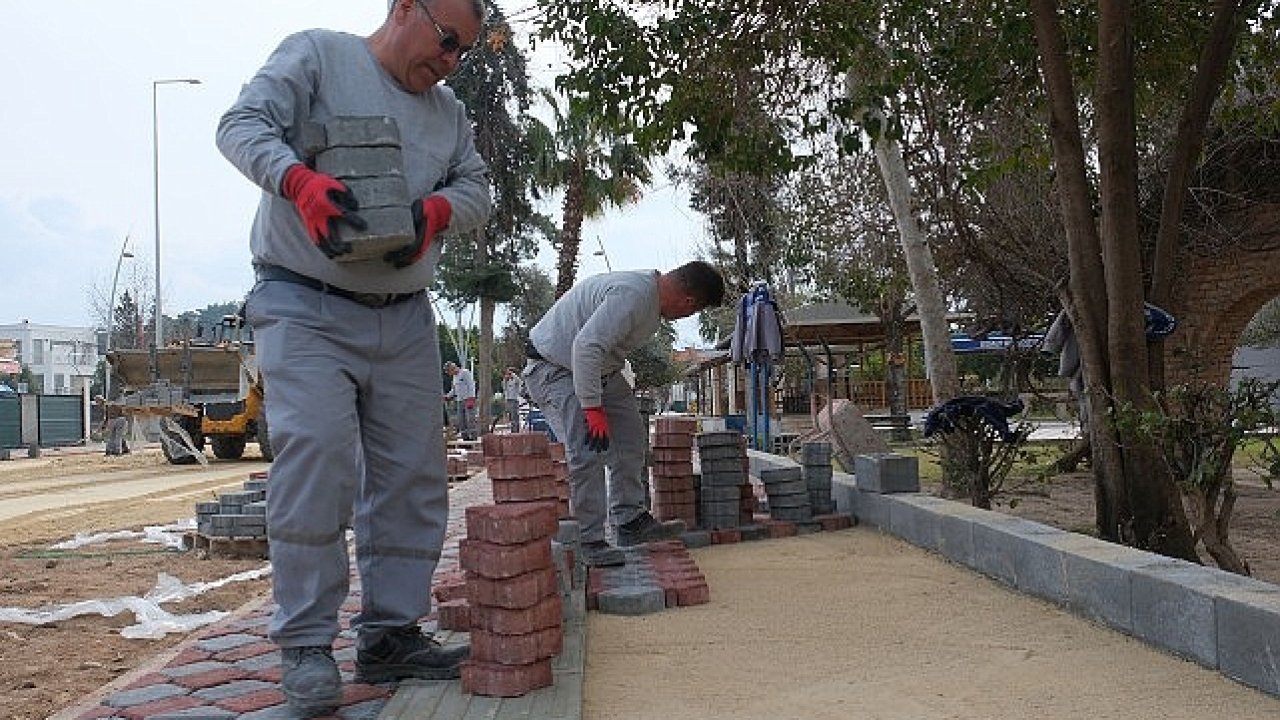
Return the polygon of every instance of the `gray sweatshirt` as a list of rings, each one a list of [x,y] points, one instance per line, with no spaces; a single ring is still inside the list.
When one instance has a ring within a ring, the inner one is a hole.
[[[350,291],[377,293],[417,292],[431,284],[443,244],[438,237],[425,258],[399,271],[380,258],[336,264],[312,244],[292,203],[279,194],[286,170],[303,159],[296,148],[303,121],[321,123],[335,116],[391,116],[396,120],[401,137],[405,174],[411,200],[427,196],[435,190],[452,204],[449,232],[463,232],[485,224],[492,205],[486,165],[475,150],[473,132],[464,108],[450,89],[438,84],[420,95],[404,91],[380,65],[362,37],[326,30],[308,30],[287,37],[243,90],[235,103],[221,118],[217,132],[217,146],[230,162],[264,191],[251,231],[250,244],[254,263],[278,265]]]
[[[580,281],[559,299],[530,332],[530,340],[545,360],[571,369],[576,394],[583,407],[596,407],[602,404],[602,378],[622,369],[627,355],[648,341],[659,329],[661,320],[656,271],[629,271],[596,275]]]

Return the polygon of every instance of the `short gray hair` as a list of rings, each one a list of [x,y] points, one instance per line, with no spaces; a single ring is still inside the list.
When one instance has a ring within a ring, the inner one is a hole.
[[[487,21],[487,5],[485,0],[471,0],[471,7],[475,15],[482,25]],[[399,0],[389,0],[388,7],[388,14],[390,14]],[[431,0],[425,0],[429,2]]]

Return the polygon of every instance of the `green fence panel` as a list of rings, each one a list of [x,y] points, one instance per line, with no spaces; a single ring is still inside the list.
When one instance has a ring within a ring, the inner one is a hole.
[[[22,446],[21,437],[21,412],[20,397],[0,397],[0,448],[16,448]]]
[[[51,447],[79,444],[84,440],[83,411],[81,396],[63,395],[41,395],[39,402],[39,444],[43,447]]]

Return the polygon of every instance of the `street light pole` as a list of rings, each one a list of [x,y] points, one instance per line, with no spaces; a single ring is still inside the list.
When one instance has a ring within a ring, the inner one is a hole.
[[[161,248],[159,202],[158,120],[157,99],[159,85],[176,84],[184,84],[199,85],[202,81],[192,78],[175,78],[173,79],[153,80],[152,88],[153,132],[153,202],[154,220],[155,264],[154,335],[151,345],[151,373],[153,382],[158,380],[159,368],[157,352],[162,342],[163,330],[161,295]]]
[[[603,257],[608,272],[613,272],[612,270],[610,261],[601,239],[599,235],[597,235],[597,241],[599,249],[592,254],[594,255]]]
[[[124,259],[134,257],[132,253],[126,251],[130,236],[126,235],[116,264],[111,288],[108,315],[106,346],[108,356],[113,346],[115,302],[119,273]],[[111,383],[112,369],[108,360],[104,381],[104,396],[107,400],[111,400]]]

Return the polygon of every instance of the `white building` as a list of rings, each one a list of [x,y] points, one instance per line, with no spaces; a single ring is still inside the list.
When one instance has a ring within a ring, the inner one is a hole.
[[[37,386],[25,388],[27,392],[49,394],[83,394],[83,388],[91,383],[101,357],[98,352],[97,333],[93,328],[33,324],[27,321],[0,326],[0,339],[12,340],[16,345],[16,359],[20,365],[30,368]]]

